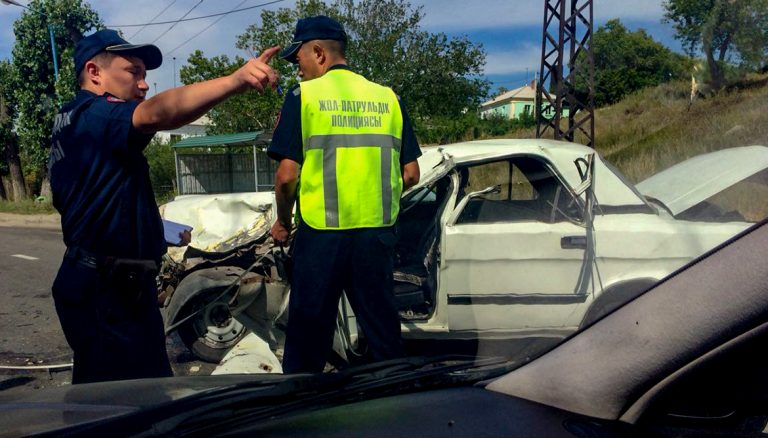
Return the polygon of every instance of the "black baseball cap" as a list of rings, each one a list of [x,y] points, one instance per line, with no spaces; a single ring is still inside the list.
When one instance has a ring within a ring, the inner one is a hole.
[[[157,69],[162,63],[162,53],[155,45],[149,44],[134,45],[129,43],[118,34],[115,30],[109,29],[102,29],[82,39],[77,43],[74,54],[76,75],[79,75],[82,71],[86,62],[98,54],[105,51],[121,55],[136,57],[142,59],[147,70]]]
[[[280,52],[280,57],[291,63],[297,63],[296,54],[300,46],[305,42],[315,40],[333,40],[347,42],[347,35],[340,23],[328,16],[317,16],[309,17],[298,20],[295,31],[293,41],[284,49]]]

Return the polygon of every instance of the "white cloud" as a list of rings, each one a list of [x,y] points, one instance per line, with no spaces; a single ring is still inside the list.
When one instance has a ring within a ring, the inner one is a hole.
[[[234,47],[237,35],[242,34],[248,25],[260,22],[261,7],[226,15],[213,26],[198,36],[197,34],[219,17],[216,17],[180,23],[154,43],[164,52],[164,63],[159,69],[148,72],[148,83],[157,83],[158,92],[173,86],[173,64],[172,57],[176,57],[176,73],[193,50],[202,50],[209,56],[225,54],[231,57],[236,55],[247,56]],[[91,7],[98,12],[103,22],[109,26],[149,22],[156,15],[170,4],[171,0],[91,1]],[[12,24],[22,13],[21,8],[10,6],[0,6],[0,58],[8,58],[14,42]],[[133,37],[140,27],[125,27],[119,28],[131,43],[151,43],[170,27],[170,24],[148,26]],[[189,18],[225,12],[236,7],[241,2],[235,0],[203,2],[186,17]],[[177,0],[156,21],[168,21],[180,18],[200,0]],[[271,9],[294,6],[293,0],[289,0],[266,7]],[[239,7],[256,6],[266,0],[248,0]],[[186,42],[189,42],[171,53],[170,51]]]
[[[494,30],[527,26],[542,26],[544,0],[410,0],[413,6],[422,6],[426,15],[422,25],[426,30],[451,33],[463,32],[473,39],[472,32],[485,31],[483,38],[492,38]],[[176,57],[177,72],[192,51],[200,49],[208,56],[225,54],[231,57],[245,54],[234,48],[236,36],[244,32],[247,26],[259,22],[261,7],[227,16],[200,36],[194,36],[216,18],[181,23],[156,42],[166,56],[163,66],[148,73],[148,83],[157,83],[158,92],[172,87],[174,71],[172,57]],[[538,69],[540,50],[540,33],[535,33],[521,41],[512,41],[499,51],[486,45],[488,52],[485,74],[511,74]],[[90,4],[99,14],[106,25],[141,23],[147,22],[169,4],[172,0],[155,0],[103,1],[89,0]],[[659,22],[663,13],[661,0],[594,0],[596,25],[610,18],[620,17],[622,21]],[[9,58],[13,42],[12,24],[23,12],[17,6],[0,6],[0,58]],[[239,0],[221,0],[201,3],[188,17],[193,17],[228,11],[240,4]],[[178,19],[200,0],[177,0],[157,21]],[[150,43],[170,25],[159,25],[146,28],[129,41],[136,43]],[[294,0],[286,1],[265,7],[273,10],[283,7],[294,7]],[[125,37],[131,37],[139,28],[122,28]],[[240,7],[256,6],[266,0],[249,0]],[[186,45],[171,53],[169,51],[187,41]],[[497,39],[495,47],[500,46]]]
[[[429,30],[457,31],[508,26],[540,26],[543,20],[545,0],[420,0],[412,3],[422,6],[426,16],[423,23]],[[617,17],[625,21],[659,21],[663,15],[662,0],[594,0],[593,5],[594,20],[599,23]]]
[[[519,46],[513,50],[489,53],[486,58],[485,75],[498,75],[520,73],[528,71],[532,73],[538,70],[540,62],[541,50],[541,46],[536,44],[528,43]]]

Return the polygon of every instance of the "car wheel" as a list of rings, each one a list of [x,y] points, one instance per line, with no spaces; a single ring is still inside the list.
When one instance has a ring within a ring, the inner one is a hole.
[[[220,301],[211,304],[221,293],[225,288],[211,290],[197,296],[187,305],[183,315],[188,315],[199,310],[196,316],[183,324],[178,329],[180,338],[186,346],[195,356],[204,361],[214,363],[219,363],[229,350],[246,335],[248,331],[246,327],[230,314],[228,302]]]

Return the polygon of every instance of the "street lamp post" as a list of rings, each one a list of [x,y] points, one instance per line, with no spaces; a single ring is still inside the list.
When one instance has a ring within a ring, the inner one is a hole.
[[[40,13],[46,18],[48,28],[53,60],[55,78],[58,80],[59,73],[54,35],[53,26],[49,21],[47,15],[41,11]],[[7,5],[13,5],[21,7],[25,9],[30,10],[27,6],[19,3],[14,0],[0,0],[0,3]]]

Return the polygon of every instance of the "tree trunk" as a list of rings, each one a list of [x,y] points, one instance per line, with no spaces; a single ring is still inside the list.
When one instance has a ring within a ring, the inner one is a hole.
[[[14,201],[18,201],[29,198],[24,180],[22,167],[18,151],[18,142],[17,137],[13,135],[5,148],[6,156],[6,161],[9,167],[9,174],[11,182],[11,196]]]
[[[5,186],[5,177],[1,176],[0,177],[0,200],[8,200],[8,197],[6,193]]]
[[[40,196],[44,197],[48,202],[52,202],[52,191],[48,172],[47,171],[41,183],[40,192]]]
[[[710,74],[710,84],[714,90],[720,90],[723,86],[724,80],[722,71],[718,62],[715,60],[712,48],[705,45],[704,50],[706,57],[708,67]]]
[[[4,149],[5,155],[5,159],[8,164],[9,168],[10,185],[9,189],[10,193],[4,195],[13,201],[17,201],[27,198],[27,192],[20,160],[19,155],[18,138],[15,133],[10,132],[9,139]],[[10,125],[10,118],[9,109],[4,99],[0,95],[0,123]]]

